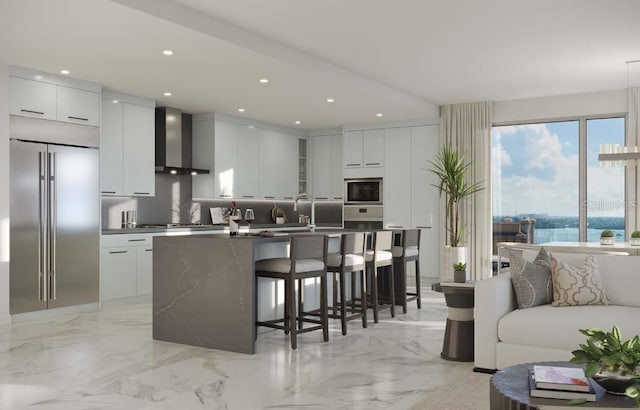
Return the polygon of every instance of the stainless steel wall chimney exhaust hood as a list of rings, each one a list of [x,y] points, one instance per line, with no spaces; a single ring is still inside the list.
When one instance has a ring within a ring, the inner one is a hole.
[[[189,175],[210,174],[210,170],[192,168],[192,116],[189,114],[184,114],[178,109],[166,107],[158,107],[155,112],[155,169],[156,173]]]

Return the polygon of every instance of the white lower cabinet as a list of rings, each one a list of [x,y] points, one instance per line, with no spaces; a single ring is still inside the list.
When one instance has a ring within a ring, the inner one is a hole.
[[[101,241],[100,284],[100,298],[101,302],[136,296],[148,295],[152,293],[153,234],[123,234],[121,235],[103,235]]]

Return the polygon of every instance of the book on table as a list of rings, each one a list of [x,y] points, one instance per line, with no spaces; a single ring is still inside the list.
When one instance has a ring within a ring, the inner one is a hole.
[[[536,389],[561,390],[565,391],[590,392],[590,384],[584,373],[583,368],[573,367],[545,366],[534,365],[533,368]]]
[[[529,384],[531,397],[547,398],[572,400],[573,399],[584,399],[587,401],[595,402],[597,400],[597,396],[595,390],[591,384],[593,380],[587,380],[589,390],[585,392],[571,391],[552,389],[544,389],[536,387],[534,371],[530,369],[529,374]]]

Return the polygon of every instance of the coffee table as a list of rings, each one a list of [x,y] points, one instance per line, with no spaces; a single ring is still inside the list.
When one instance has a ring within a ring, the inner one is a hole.
[[[594,408],[618,409],[625,408],[636,408],[634,400],[627,397],[608,394],[598,385],[594,386],[598,400],[594,402],[588,402],[578,406],[567,405],[567,400],[538,398],[529,396],[528,372],[535,365],[560,366],[567,367],[583,367],[583,366],[567,362],[540,362],[538,363],[530,363],[512,366],[500,370],[491,377],[490,388],[490,410],[503,410],[510,409],[527,410],[548,409],[552,410],[567,409]]]

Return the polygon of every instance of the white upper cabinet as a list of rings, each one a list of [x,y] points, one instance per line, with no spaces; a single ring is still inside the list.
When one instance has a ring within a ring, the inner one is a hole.
[[[411,128],[405,127],[403,128],[393,128],[385,130],[386,163],[383,184],[384,222],[384,227],[388,229],[406,229],[410,228],[411,222],[411,171],[412,167],[411,160]]]
[[[124,166],[124,195],[131,196],[155,196],[155,109],[151,107],[123,103]]]
[[[100,94],[95,92],[66,87],[57,85],[57,120],[60,121],[96,126],[100,126]]]
[[[281,185],[278,179],[280,175],[279,166],[281,153],[280,148],[279,136],[278,132],[267,129],[259,129],[258,144],[258,166],[259,172],[258,179],[259,197],[266,199],[275,199],[281,197]]]
[[[314,137],[309,139],[311,148],[311,182],[313,197],[317,199],[326,199],[341,200],[343,196],[343,176],[342,171],[343,165],[342,154],[343,148],[342,135],[334,135]]]
[[[233,198],[235,193],[234,189],[236,184],[238,162],[237,158],[238,154],[238,132],[239,126],[232,123],[221,121],[215,121],[215,158],[214,162],[215,166],[215,196],[221,198]]]
[[[363,131],[348,131],[344,133],[344,148],[343,152],[344,160],[344,168],[363,167]]]
[[[151,100],[105,91],[102,103],[102,117],[100,157],[101,167],[101,191],[103,195],[134,196],[155,196],[155,102]]]
[[[56,85],[43,82],[14,77],[10,77],[9,82],[9,108],[10,114],[52,120],[56,120]]]
[[[200,174],[192,177],[192,194],[193,198],[209,199],[215,197],[215,178],[216,178],[214,161],[215,157],[215,140],[214,131],[215,127],[213,118],[204,120],[193,120],[192,143],[192,167],[200,169],[206,169],[210,170],[210,174]]]
[[[254,127],[244,126],[240,125],[238,131],[238,159],[236,193],[236,198],[256,198],[258,195],[258,130]]]
[[[383,167],[385,156],[385,137],[384,130],[380,129],[372,129],[374,130],[354,131],[348,131],[344,133],[344,168],[375,167]]]
[[[101,167],[100,171],[101,189],[101,193],[105,195],[123,195],[123,152],[124,148],[123,123],[123,113],[122,104],[113,103],[112,100],[103,99],[102,106],[102,120],[100,150],[100,161]]]
[[[299,158],[299,137],[295,135],[279,132],[280,159],[279,166],[279,190],[278,194],[280,198],[289,199],[295,199],[298,193]]]

